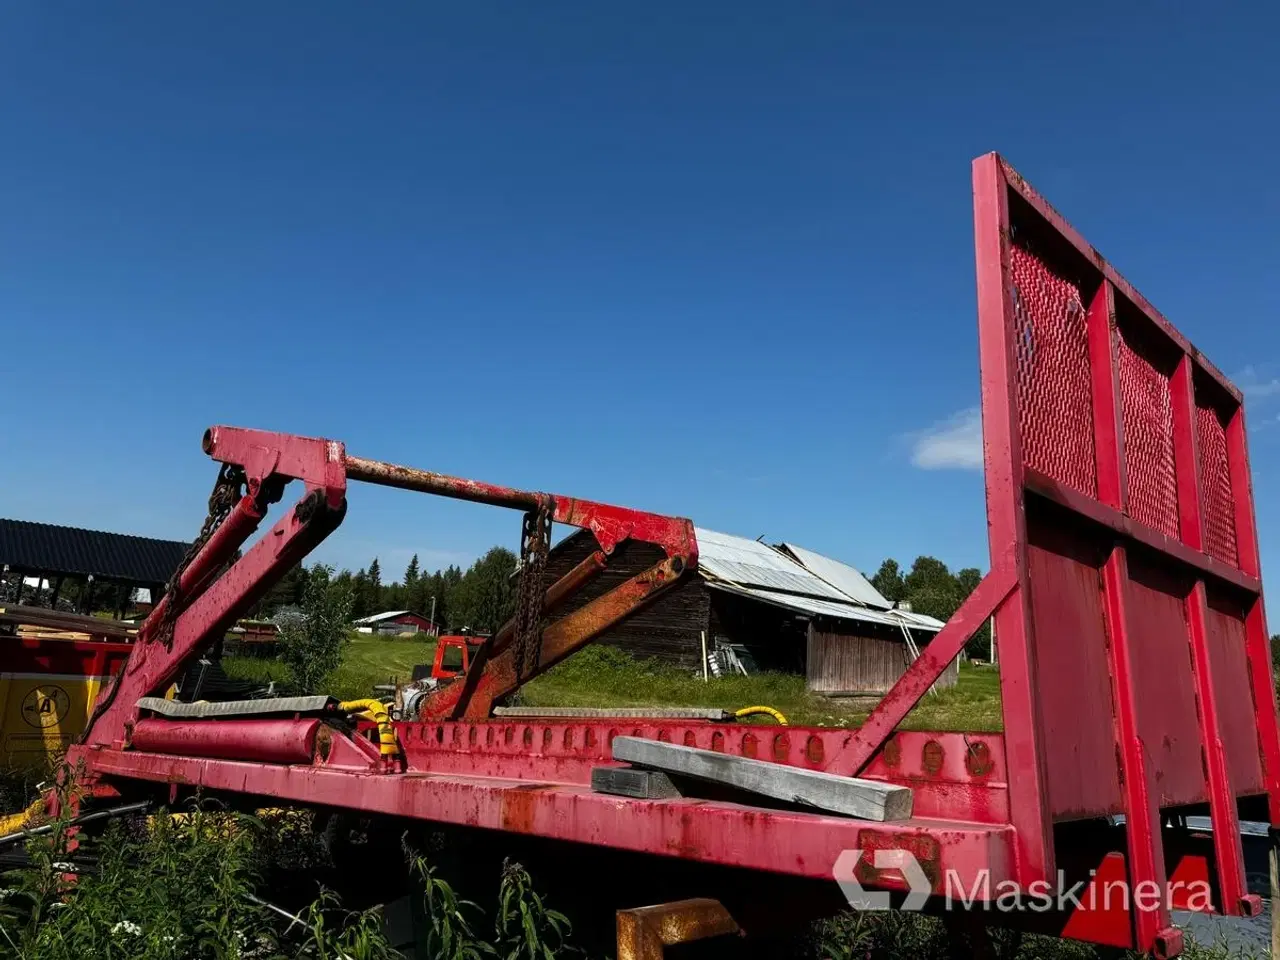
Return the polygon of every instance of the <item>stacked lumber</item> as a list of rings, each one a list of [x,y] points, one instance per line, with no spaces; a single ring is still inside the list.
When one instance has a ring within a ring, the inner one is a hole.
[[[136,636],[137,626],[129,623],[74,613],[20,605],[0,606],[0,625],[5,625],[10,633],[22,638],[60,640],[130,640]]]

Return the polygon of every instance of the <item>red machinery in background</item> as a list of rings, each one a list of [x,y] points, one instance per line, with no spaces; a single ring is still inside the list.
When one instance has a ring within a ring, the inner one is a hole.
[[[483,647],[485,639],[472,635],[446,635],[438,638],[430,674],[431,678],[437,680],[448,680],[463,676],[468,672],[473,655]]]
[[[222,465],[202,548],[143,627],[124,672],[100,700],[82,743],[70,752],[97,796],[132,795],[160,785],[173,797],[193,788],[522,833],[800,877],[831,879],[843,855],[865,889],[907,890],[906,872],[877,867],[877,851],[905,851],[920,865],[936,905],[957,883],[983,906],[1002,891],[1084,883],[1085,896],[1040,914],[984,914],[991,923],[1022,925],[1171,958],[1182,950],[1171,907],[1250,916],[1261,906],[1246,890],[1238,819],[1280,820],[1280,748],[1240,393],[1002,160],[993,153],[974,162],[974,182],[984,438],[991,572],[858,730],[660,720],[491,719],[493,704],[671,587],[697,564],[697,544],[690,521],[559,496],[521,491],[353,457],[340,442],[221,427],[206,432],[203,450]],[[517,617],[479,650],[463,677],[433,693],[416,721],[381,721],[380,747],[345,725],[335,702],[319,698],[166,707],[159,697],[187,664],[342,521],[350,479],[519,509],[525,514]],[[611,743],[620,734],[911,788],[914,809],[908,818],[875,822],[808,810],[698,797],[635,799],[592,791],[592,767],[614,764]],[[902,732],[896,728],[978,628],[993,615],[999,644],[1003,734]],[[547,584],[542,572],[552,521],[588,529],[600,548],[565,577]],[[294,479],[305,491],[265,535],[222,573]],[[1159,890],[1158,903],[1088,895],[1114,880]],[[1185,815],[1205,812],[1213,819],[1211,840],[1186,828]],[[1197,880],[1212,892],[1207,902],[1191,902],[1186,893]],[[558,609],[574,595],[589,601],[561,615]]]

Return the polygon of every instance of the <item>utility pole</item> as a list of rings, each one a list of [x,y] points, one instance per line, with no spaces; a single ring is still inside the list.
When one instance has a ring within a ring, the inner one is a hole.
[[[431,608],[430,621],[432,625],[432,629],[436,631],[437,635],[439,634],[439,630],[435,620],[436,604],[436,597],[432,595],[431,602]]]

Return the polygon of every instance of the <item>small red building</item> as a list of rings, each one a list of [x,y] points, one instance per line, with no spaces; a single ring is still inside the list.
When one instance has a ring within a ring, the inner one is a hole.
[[[357,632],[384,635],[398,635],[424,633],[434,635],[438,633],[438,628],[428,617],[407,610],[387,611],[358,619],[354,622]]]

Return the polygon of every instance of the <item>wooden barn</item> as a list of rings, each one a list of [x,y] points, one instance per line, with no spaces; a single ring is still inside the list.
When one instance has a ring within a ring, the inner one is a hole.
[[[830,695],[884,694],[904,671],[916,649],[926,645],[943,624],[935,619],[893,607],[855,568],[792,544],[773,545],[698,528],[699,571],[600,637],[600,641],[641,657],[651,657],[695,671],[703,670],[703,656],[729,646],[761,669],[803,673],[811,690]],[[591,600],[662,557],[657,547],[627,541],[619,549],[606,571],[576,597],[569,610]],[[580,530],[554,546],[547,561],[546,583],[552,583],[597,548],[590,534]],[[957,665],[953,663],[938,685],[951,686],[957,681]]]

